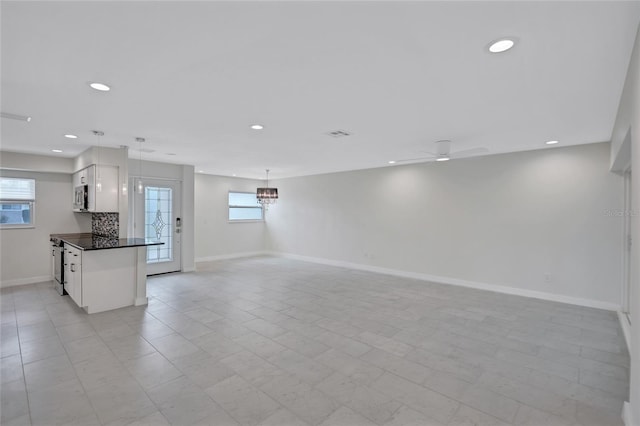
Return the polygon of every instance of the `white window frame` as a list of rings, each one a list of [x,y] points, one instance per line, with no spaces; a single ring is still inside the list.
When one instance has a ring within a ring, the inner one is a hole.
[[[35,228],[35,204],[36,188],[35,190],[36,183],[36,179],[32,178],[26,178],[6,176],[0,176],[0,179],[9,179],[26,180],[33,181],[34,189],[33,198],[3,198],[0,194],[0,204],[29,204],[30,219],[30,223],[26,224],[20,224],[0,223],[0,230],[5,229],[24,229]],[[3,211],[0,207],[0,217]]]
[[[228,213],[228,223],[243,223],[260,222],[264,222],[265,216],[264,211],[264,207],[260,206],[261,215],[261,219],[231,219],[230,214],[231,208],[242,208],[255,209],[259,207],[247,206],[233,205],[229,204],[229,194],[233,193],[240,194],[251,194],[255,196],[255,193],[245,191],[241,191],[229,190],[227,195]]]

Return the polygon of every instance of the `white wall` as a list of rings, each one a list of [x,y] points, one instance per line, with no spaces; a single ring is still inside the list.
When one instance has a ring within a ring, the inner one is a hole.
[[[419,164],[279,180],[272,182],[280,191],[280,200],[272,209],[268,224],[270,249],[276,252],[397,271],[444,282],[488,287],[501,286],[498,290],[531,295],[558,296],[554,299],[595,306],[614,308],[620,306],[621,294],[622,218],[606,216],[606,210],[621,209],[623,204],[623,178],[609,172],[609,144],[594,144],[567,148],[556,148],[530,152],[490,156],[439,163]],[[551,274],[551,282],[545,282],[545,274]]]
[[[74,172],[74,158],[58,157],[2,151],[0,154],[0,169],[22,170],[23,171],[37,170],[41,172],[64,173],[70,174]]]
[[[0,286],[4,287],[14,285],[25,284],[44,281],[51,279],[51,252],[49,238],[50,233],[64,233],[91,232],[91,215],[85,214],[73,214],[72,209],[72,180],[70,174],[46,173],[0,170],[1,176],[32,178],[36,179],[35,228],[23,229],[0,229]]]
[[[625,157],[630,152],[633,172],[632,176],[633,200],[633,215],[631,219],[632,235],[635,244],[631,257],[631,293],[630,298],[631,324],[629,348],[631,357],[630,403],[625,410],[625,419],[627,426],[635,426],[640,425],[640,283],[640,262],[638,262],[638,244],[640,240],[640,199],[637,195],[640,187],[640,27],[636,39],[630,63],[612,136],[611,164],[614,169],[617,164],[627,164]]]
[[[195,178],[195,230],[196,234],[195,255],[197,261],[202,261],[256,254],[265,251],[265,222],[228,223],[228,191],[255,192],[256,188],[263,185],[264,181],[198,174]],[[270,210],[266,215],[270,220]]]

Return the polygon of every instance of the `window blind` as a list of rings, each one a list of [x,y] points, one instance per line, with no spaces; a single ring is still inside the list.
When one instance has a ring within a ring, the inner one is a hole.
[[[0,199],[5,200],[35,201],[35,179],[30,179],[16,178],[0,177]]]

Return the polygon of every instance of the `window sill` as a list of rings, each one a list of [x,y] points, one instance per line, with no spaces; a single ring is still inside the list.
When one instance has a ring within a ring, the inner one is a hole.
[[[31,224],[26,224],[24,225],[0,225],[0,230],[19,229],[35,229],[35,225]]]
[[[237,223],[262,223],[266,221],[264,220],[258,220],[248,219],[246,220],[228,220],[229,225],[230,224]]]

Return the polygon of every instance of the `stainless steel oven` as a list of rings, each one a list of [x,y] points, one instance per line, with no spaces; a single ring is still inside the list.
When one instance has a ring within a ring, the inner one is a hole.
[[[52,245],[53,266],[54,276],[54,283],[56,291],[61,295],[67,294],[64,288],[64,249],[62,241],[53,238],[51,239]]]

